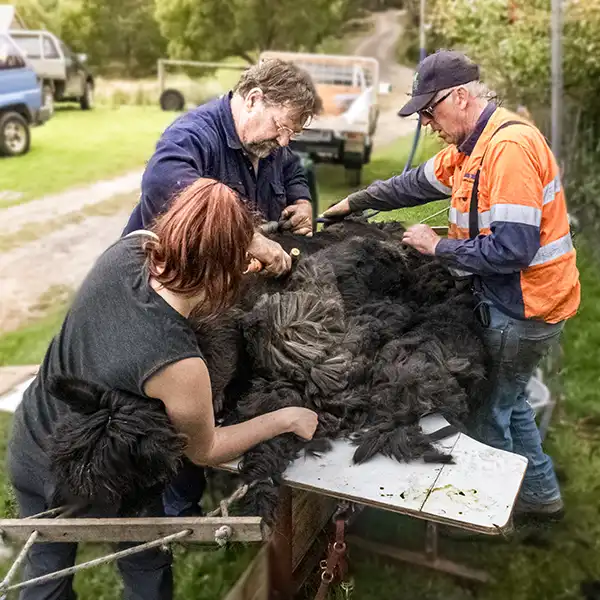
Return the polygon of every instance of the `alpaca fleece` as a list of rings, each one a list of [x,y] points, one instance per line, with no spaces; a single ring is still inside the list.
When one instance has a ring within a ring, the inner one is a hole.
[[[224,364],[216,365],[207,360],[216,402],[215,410],[222,424],[233,424],[286,406],[302,406],[317,411],[320,420],[314,439],[307,443],[291,433],[260,444],[246,453],[241,464],[242,479],[254,484],[247,496],[247,509],[272,524],[282,472],[302,452],[326,452],[332,439],[349,438],[357,445],[354,462],[363,463],[378,453],[403,461],[418,459],[447,462],[452,458],[437,451],[417,423],[427,413],[438,412],[459,428],[486,389],[487,361],[471,293],[458,290],[446,268],[436,258],[426,257],[400,243],[404,229],[398,223],[374,224],[348,219],[308,238],[284,234],[271,236],[289,250],[297,246],[302,254],[289,276],[273,280],[257,275],[250,277],[238,306],[216,323],[198,325],[198,341],[205,356],[212,357],[215,345]]]
[[[49,392],[67,404],[70,410],[59,422],[49,441],[48,448],[52,476],[57,485],[53,505],[58,506],[65,504],[114,512],[124,516],[136,514],[146,506],[150,498],[160,494],[166,485],[177,473],[185,447],[185,437],[174,430],[161,402],[148,398],[143,398],[118,390],[105,390],[95,384],[70,377],[60,376],[49,381]]]
[[[401,244],[404,229],[397,223],[373,224],[349,218],[308,238],[286,234],[272,235],[287,250],[297,246],[302,254],[289,275],[278,279],[249,275],[239,302],[226,314],[212,321],[192,321],[210,374],[216,420],[221,425],[235,424],[283,407],[300,406],[317,411],[320,420],[314,437],[309,443],[292,434],[281,435],[249,450],[241,462],[241,478],[252,485],[245,499],[246,510],[273,524],[278,489],[284,469],[302,452],[326,453],[332,439],[349,438],[356,446],[354,461],[361,464],[379,453],[401,461],[421,459],[448,463],[452,457],[438,452],[419,426],[419,418],[431,412],[440,413],[459,428],[486,392],[488,365],[471,293],[459,290],[444,265]],[[122,512],[131,512],[175,475],[185,444],[172,427],[161,404],[117,391],[101,390],[88,383],[62,379],[53,384],[53,394],[67,402],[73,411],[57,428],[50,445],[50,460],[63,498],[122,507]]]

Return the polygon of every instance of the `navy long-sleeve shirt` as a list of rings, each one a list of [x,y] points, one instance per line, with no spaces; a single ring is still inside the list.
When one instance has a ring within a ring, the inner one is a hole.
[[[165,130],[157,144],[155,152],[148,162],[142,180],[140,201],[133,211],[123,233],[147,227],[157,215],[165,211],[176,194],[200,177],[209,177],[219,180],[238,192],[259,211],[266,220],[279,220],[282,209],[300,199],[312,200],[305,174],[299,158],[287,147],[278,148],[269,157],[260,160],[256,174],[235,129],[230,103],[231,93],[188,112],[177,119]]]

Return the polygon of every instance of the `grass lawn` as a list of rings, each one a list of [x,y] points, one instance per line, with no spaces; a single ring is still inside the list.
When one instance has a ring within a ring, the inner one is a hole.
[[[579,598],[578,585],[581,579],[600,576],[600,481],[600,432],[592,426],[600,422],[600,410],[597,406],[598,374],[597,349],[600,345],[600,276],[588,248],[582,240],[579,244],[579,260],[583,289],[581,313],[567,325],[563,341],[562,398],[546,445],[563,476],[562,486],[567,508],[566,520],[550,529],[528,532],[509,542],[497,541],[461,542],[442,540],[442,552],[449,558],[489,571],[494,581],[484,586],[474,587],[437,573],[411,566],[386,564],[375,558],[352,553],[351,570],[355,584],[354,598],[362,600],[384,600],[400,598],[415,600],[462,600],[472,598],[483,600],[562,600]],[[253,549],[237,546],[228,551],[204,552],[192,548],[177,548],[175,573],[178,599],[216,600],[221,598],[253,554]],[[59,327],[65,306],[25,328],[0,337],[0,364],[34,363],[41,360],[49,340]],[[368,530],[370,536],[408,546],[418,546],[422,541],[422,523],[372,510],[365,513],[360,526]],[[118,596],[120,584],[112,566],[106,566],[76,577],[76,586],[83,598],[112,599]],[[411,140],[406,139],[378,152],[365,171],[364,184],[402,170]],[[343,183],[342,169],[319,164],[318,173],[322,209],[351,192]],[[0,473],[0,509],[10,515],[12,504],[5,474]],[[420,221],[426,213],[421,209],[395,212],[396,217],[407,222]],[[0,453],[4,452],[11,417],[0,414]],[[433,151],[436,143],[426,139],[421,148],[419,161]],[[99,554],[106,549],[86,546],[80,558]],[[442,202],[424,209],[430,214],[442,207]],[[438,225],[445,222],[443,216],[435,220]],[[590,414],[596,418],[582,423]]]
[[[117,108],[98,107],[91,111],[82,111],[78,109],[59,109],[45,125],[32,129],[32,145],[29,153],[20,157],[0,158],[0,208],[34,199],[75,186],[88,184],[102,179],[115,177],[136,168],[142,168],[145,162],[151,155],[159,135],[175,117],[173,113],[162,112],[158,107],[143,107],[124,106]],[[3,198],[3,192],[11,192]]]

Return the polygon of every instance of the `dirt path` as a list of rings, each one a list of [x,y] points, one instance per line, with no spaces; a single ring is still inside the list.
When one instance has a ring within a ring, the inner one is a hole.
[[[87,218],[80,223],[68,225],[38,239],[0,255],[0,279],[1,283],[0,310],[0,330],[7,331],[17,328],[26,320],[46,312],[53,303],[53,298],[47,295],[53,294],[57,302],[65,297],[65,290],[73,290],[77,288],[98,256],[114,241],[118,238],[132,210],[129,207],[110,216]]]
[[[398,64],[396,56],[396,43],[402,32],[400,17],[403,11],[397,10],[390,10],[379,13],[374,15],[374,28],[372,32],[358,43],[353,54],[374,57],[380,62],[380,80],[393,84],[391,95],[382,97],[381,110],[376,133],[374,138],[375,148],[392,142],[399,137],[412,133],[416,126],[416,117],[402,118],[397,115],[398,110],[407,101],[407,94],[411,92],[414,70]]]
[[[17,236],[19,244],[0,254],[0,332],[14,330],[52,304],[52,289],[57,288],[63,296],[65,289],[76,289],[100,253],[119,236],[130,212],[131,202],[105,216],[89,216],[81,212],[107,201],[117,195],[131,193],[133,197],[137,193],[142,170],[137,170],[114,179],[97,182],[91,185],[5,209],[0,209],[0,236]],[[392,82],[393,92],[383,102],[375,143],[376,148],[414,130],[414,122],[400,119],[396,114],[411,88],[412,71],[395,63],[395,43],[401,32],[398,11],[387,11],[374,15],[374,30],[356,43],[355,53],[375,57],[380,61],[383,81]],[[30,240],[21,244],[20,239]],[[69,215],[74,217],[70,224]]]
[[[17,232],[24,227],[36,223],[44,223],[57,217],[81,210],[90,205],[102,202],[118,194],[133,192],[139,190],[143,170],[139,169],[116,178],[97,182],[91,185],[73,188],[65,192],[45,197],[19,205],[13,206],[0,211],[0,235]]]

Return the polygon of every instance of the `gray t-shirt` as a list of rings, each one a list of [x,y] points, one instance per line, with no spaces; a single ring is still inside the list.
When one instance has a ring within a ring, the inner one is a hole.
[[[164,366],[189,357],[203,357],[189,321],[169,305],[150,287],[142,244],[148,239],[146,234],[135,233],[114,243],[99,257],[82,284],[63,323],[60,331],[51,342],[37,376],[27,389],[15,414],[10,450],[12,460],[24,460],[31,465],[45,466],[47,462],[44,445],[66,406],[47,391],[46,383],[51,376],[58,374],[69,375],[98,384],[108,389],[119,389],[146,397],[143,387],[148,378]]]

